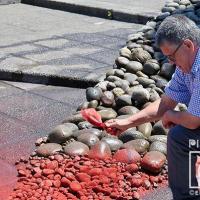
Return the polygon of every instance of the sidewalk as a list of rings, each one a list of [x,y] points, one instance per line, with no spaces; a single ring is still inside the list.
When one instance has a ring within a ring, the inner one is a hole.
[[[125,0],[127,1],[119,0],[79,0],[73,1],[75,0],[22,0],[23,3],[31,4],[33,5],[50,8],[54,9],[63,10],[70,12],[82,14],[99,17],[111,19],[128,22],[138,23],[145,24],[149,20],[153,18],[159,14],[166,0],[147,0],[132,0]]]
[[[85,16],[66,12],[20,4],[6,5],[0,6],[0,20],[1,26],[0,49],[0,79],[27,82],[79,87],[85,88],[95,84],[100,76],[105,75],[105,72],[112,67],[120,49],[126,44],[127,36],[140,28],[141,25]]]

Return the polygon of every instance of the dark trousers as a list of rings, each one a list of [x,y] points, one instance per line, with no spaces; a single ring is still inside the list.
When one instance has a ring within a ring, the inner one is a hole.
[[[188,129],[179,125],[174,126],[176,127],[171,128],[168,134],[167,148],[168,170],[169,182],[169,186],[172,191],[174,200],[200,200],[200,191],[197,189],[191,189],[189,185],[189,152],[193,151],[200,151],[200,128],[194,130]],[[191,186],[197,187],[198,185],[195,173],[195,166],[197,154],[193,152],[191,155]],[[199,146],[198,144],[199,141]]]

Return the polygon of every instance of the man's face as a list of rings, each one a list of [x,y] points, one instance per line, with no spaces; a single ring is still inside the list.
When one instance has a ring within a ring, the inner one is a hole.
[[[160,48],[165,56],[167,56],[170,63],[175,64],[185,73],[189,73],[191,69],[192,65],[191,60],[191,56],[192,52],[190,46],[183,41],[181,43],[177,44],[170,43],[166,41],[165,43],[164,41],[160,47]],[[190,43],[189,45],[191,45]]]

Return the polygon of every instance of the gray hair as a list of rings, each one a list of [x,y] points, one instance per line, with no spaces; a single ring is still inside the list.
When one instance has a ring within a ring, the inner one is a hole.
[[[200,30],[194,22],[188,18],[183,15],[174,15],[167,17],[161,24],[158,29],[155,36],[156,44],[159,48],[165,41],[170,43],[177,44],[182,43],[180,42],[186,39],[189,39],[198,45],[200,45]]]

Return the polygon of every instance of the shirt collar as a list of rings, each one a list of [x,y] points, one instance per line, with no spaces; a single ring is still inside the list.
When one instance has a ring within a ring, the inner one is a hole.
[[[200,62],[200,48],[199,48],[196,55],[193,65],[192,64],[191,74],[195,76],[198,70],[199,70]]]

